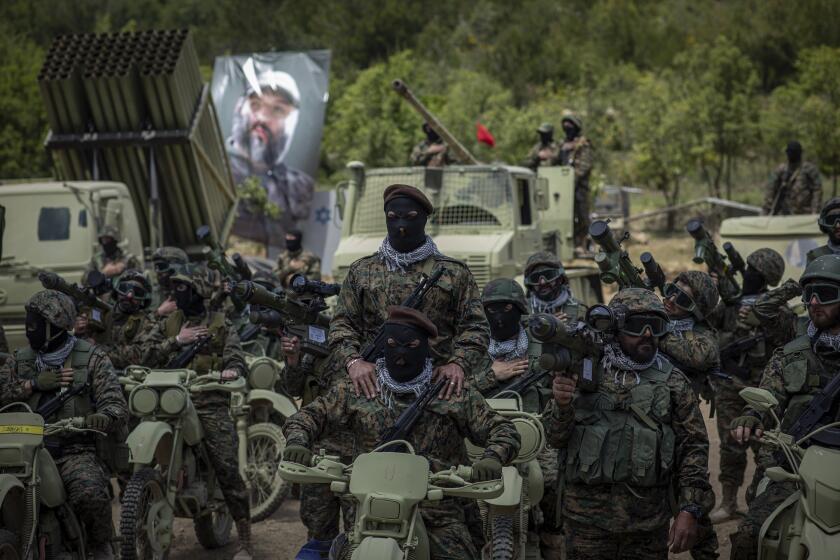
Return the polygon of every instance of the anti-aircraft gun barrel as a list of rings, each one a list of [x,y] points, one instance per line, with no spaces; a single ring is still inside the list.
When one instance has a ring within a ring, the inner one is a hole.
[[[733,270],[742,274],[746,271],[746,264],[741,255],[735,248],[731,242],[724,242],[723,247],[724,251],[729,259],[730,265]]]
[[[392,83],[393,90],[407,100],[407,101],[421,116],[449,147],[457,159],[463,163],[469,165],[479,165],[478,161],[442,124],[422,103],[413,93],[403,81],[399,79],[395,79]]]
[[[641,270],[634,266],[627,253],[621,246],[621,242],[626,236],[620,241],[616,239],[607,222],[603,220],[597,220],[590,225],[589,234],[602,250],[595,255],[595,261],[599,268],[601,280],[605,283],[618,283],[620,288],[634,287],[649,288],[640,275]]]
[[[640,259],[651,288],[659,288],[660,294],[664,294],[664,286],[666,282],[666,277],[661,267],[650,252],[645,252],[641,254]]]

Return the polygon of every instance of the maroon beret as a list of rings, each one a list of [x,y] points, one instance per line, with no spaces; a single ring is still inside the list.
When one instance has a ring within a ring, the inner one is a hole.
[[[409,185],[401,184],[392,184],[385,189],[383,197],[385,206],[390,201],[396,198],[403,197],[410,198],[422,206],[428,214],[432,213],[434,209],[433,205],[425,195],[417,188]]]
[[[423,313],[410,307],[400,306],[391,306],[387,307],[388,315],[387,323],[391,323],[405,325],[413,327],[428,334],[429,338],[436,338],[438,335],[438,330],[435,324]]]

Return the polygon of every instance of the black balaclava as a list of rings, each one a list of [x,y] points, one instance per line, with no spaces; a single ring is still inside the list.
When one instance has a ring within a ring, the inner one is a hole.
[[[400,383],[407,383],[419,376],[423,371],[430,353],[427,333],[408,325],[386,322],[384,326],[385,344],[384,352],[385,364],[391,378]],[[412,347],[414,341],[418,342],[416,347]]]
[[[575,139],[579,134],[579,130],[577,126],[572,122],[567,120],[563,121],[562,125],[564,132],[566,141],[570,141]]]
[[[35,352],[51,352],[62,346],[66,340],[68,335],[67,331],[56,326],[49,322],[39,313],[33,310],[27,309],[25,322],[26,336],[30,346]]]
[[[441,143],[441,138],[438,134],[428,123],[424,123],[422,127],[425,134],[428,142],[432,144]]]
[[[553,132],[547,132],[537,131],[540,138],[540,144],[543,146],[547,146],[551,144],[553,140]]]
[[[389,242],[396,251],[403,253],[411,252],[421,246],[426,241],[425,227],[428,216],[426,210],[417,202],[410,198],[401,196],[391,200],[385,205],[386,221]],[[387,216],[393,211],[396,215],[393,219]],[[412,218],[408,215],[412,212],[416,212],[416,216]]]
[[[175,282],[173,286],[174,288],[173,296],[175,300],[177,308],[182,311],[188,316],[194,316],[203,315],[205,310],[203,298],[198,294],[192,286],[181,282]],[[182,286],[186,287],[186,289],[178,289]]]
[[[786,153],[789,164],[793,165],[797,165],[801,162],[802,154],[802,148],[799,142],[794,140],[789,143],[786,148]]]
[[[742,294],[745,296],[749,296],[758,294],[764,291],[766,287],[766,280],[762,274],[751,266],[747,266],[747,267],[743,274],[743,281]]]
[[[286,247],[288,251],[293,253],[301,250],[302,246],[302,232],[299,230],[293,229],[295,230],[289,230],[286,234],[287,236],[285,240]],[[289,239],[289,236],[293,236],[295,239]]]
[[[521,329],[521,321],[522,311],[517,307],[507,302],[491,302],[484,305],[486,314],[489,324],[492,338],[497,341],[501,342],[512,339],[518,335]],[[506,310],[507,305],[511,305],[511,310]]]
[[[104,236],[100,238],[100,244],[106,256],[110,256],[114,255],[117,251],[118,247],[117,241],[112,237],[108,236]]]

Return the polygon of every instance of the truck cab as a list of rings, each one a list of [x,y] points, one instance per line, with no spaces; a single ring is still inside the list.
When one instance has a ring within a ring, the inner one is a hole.
[[[5,207],[5,224],[0,265],[0,320],[5,328],[10,349],[26,344],[24,329],[25,312],[24,305],[29,297],[42,288],[37,276],[38,270],[51,270],[71,282],[79,282],[97,252],[99,231],[106,225],[115,225],[123,237],[119,242],[121,248],[142,261],[143,249],[138,220],[127,188],[124,184],[115,182],[69,182],[40,182],[0,184],[0,206]]]

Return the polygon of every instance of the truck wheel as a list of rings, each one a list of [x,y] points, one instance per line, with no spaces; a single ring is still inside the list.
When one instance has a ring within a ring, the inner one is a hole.
[[[498,515],[493,518],[492,526],[491,545],[491,560],[513,560],[515,549],[514,540],[514,520],[512,516],[508,515]]]
[[[0,529],[0,560],[20,560],[19,548],[19,539],[15,534],[5,529]]]
[[[155,523],[150,517],[152,506],[165,498],[163,483],[159,472],[152,468],[148,467],[134,473],[123,491],[120,521],[120,533],[122,538],[121,551],[121,560],[164,560],[168,557],[169,549],[165,550],[160,553],[156,553],[149,539],[149,523]]]
[[[231,540],[230,536],[233,523],[233,519],[226,505],[222,501],[216,509],[203,515],[200,515],[193,520],[195,535],[200,544],[206,549],[215,549],[220,548],[228,544]]]
[[[285,444],[285,438],[280,428],[274,424],[268,423],[261,423],[249,426],[247,433],[247,448],[248,464],[245,470],[247,479],[250,489],[250,509],[252,522],[261,521],[269,517],[277,510],[289,493],[291,485],[280,477],[277,466],[281,459]]]

